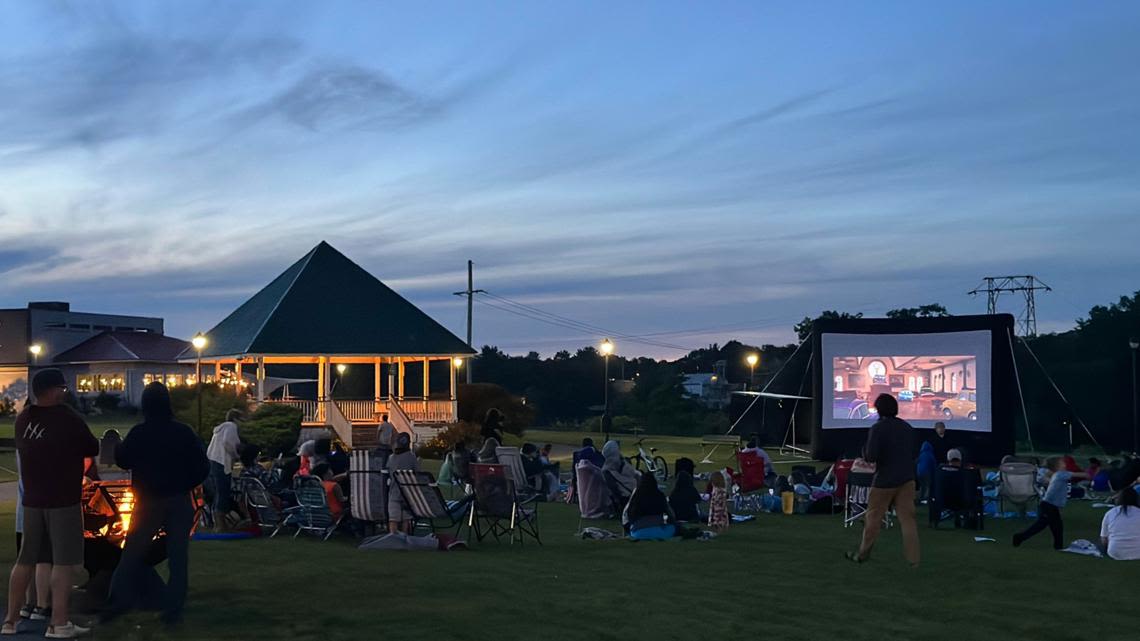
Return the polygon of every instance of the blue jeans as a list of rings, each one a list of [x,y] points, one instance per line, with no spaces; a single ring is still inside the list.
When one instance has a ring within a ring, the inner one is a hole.
[[[141,601],[160,601],[164,617],[175,619],[181,616],[188,588],[188,547],[195,511],[188,494],[159,498],[140,497],[132,515],[131,530],[127,538],[119,564],[113,575],[110,588],[109,607],[114,612],[124,612],[138,606]],[[165,540],[169,573],[169,580],[161,592],[161,599],[155,599],[154,590],[157,577],[155,570],[146,563],[146,557],[153,543],[153,539],[160,529],[166,532]]]
[[[210,478],[213,484],[214,492],[212,507],[215,520],[234,509],[232,494],[232,477],[221,464],[210,460]]]

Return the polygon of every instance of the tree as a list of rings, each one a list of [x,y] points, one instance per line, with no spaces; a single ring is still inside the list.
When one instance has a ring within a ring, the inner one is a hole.
[[[821,320],[857,319],[863,317],[862,313],[851,314],[846,312],[839,312],[832,310],[826,310],[814,319],[806,316],[801,322],[796,324],[794,328],[800,341],[805,340],[812,335],[815,320]]]
[[[943,305],[937,303],[933,303],[917,307],[893,309],[886,312],[886,317],[892,319],[909,319],[918,318],[947,317],[951,315]]]

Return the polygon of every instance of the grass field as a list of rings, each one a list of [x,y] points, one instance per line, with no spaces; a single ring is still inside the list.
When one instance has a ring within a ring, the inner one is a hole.
[[[974,532],[920,528],[924,563],[917,571],[905,566],[897,530],[885,531],[872,562],[858,566],[843,560],[842,553],[857,544],[859,528],[843,529],[840,517],[763,515],[710,542],[682,541],[651,543],[581,541],[574,536],[578,522],[576,508],[562,504],[542,504],[539,521],[545,545],[476,544],[467,552],[361,552],[347,536],[323,543],[307,538],[193,543],[190,604],[184,629],[170,636],[142,613],[99,630],[97,638],[132,639],[432,639],[717,639],[758,638],[788,640],[853,639],[1096,639],[1100,641],[1135,638],[1135,583],[1140,566],[1054,553],[1043,535],[1014,551],[1007,540],[1025,521],[988,521],[986,533],[1000,543],[973,543]],[[1067,539],[1096,537],[1102,511],[1076,501],[1065,511]],[[670,462],[675,454],[699,458],[695,439],[661,442]],[[0,505],[0,529],[12,535],[12,503]],[[10,564],[14,545],[0,542],[0,560]],[[582,435],[550,436],[547,441],[577,443]],[[616,522],[596,522],[614,529]]]

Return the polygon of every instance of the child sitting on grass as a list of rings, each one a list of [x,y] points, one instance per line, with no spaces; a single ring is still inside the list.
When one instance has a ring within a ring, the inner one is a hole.
[[[1051,471],[1046,492],[1040,502],[1037,519],[1029,528],[1013,536],[1013,546],[1017,547],[1030,538],[1048,527],[1053,535],[1053,546],[1056,551],[1064,548],[1063,537],[1063,525],[1061,512],[1068,500],[1070,480],[1087,478],[1086,473],[1075,473],[1068,471],[1063,457],[1052,457],[1047,462],[1047,468]]]
[[[729,522],[727,503],[726,481],[723,472],[717,471],[710,476],[711,489],[709,501],[709,510],[708,525],[715,532],[719,534],[727,530]]]

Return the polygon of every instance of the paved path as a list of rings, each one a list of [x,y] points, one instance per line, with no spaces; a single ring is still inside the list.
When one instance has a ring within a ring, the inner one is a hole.
[[[18,487],[16,481],[6,482],[0,483],[0,502],[16,501],[18,496]]]

